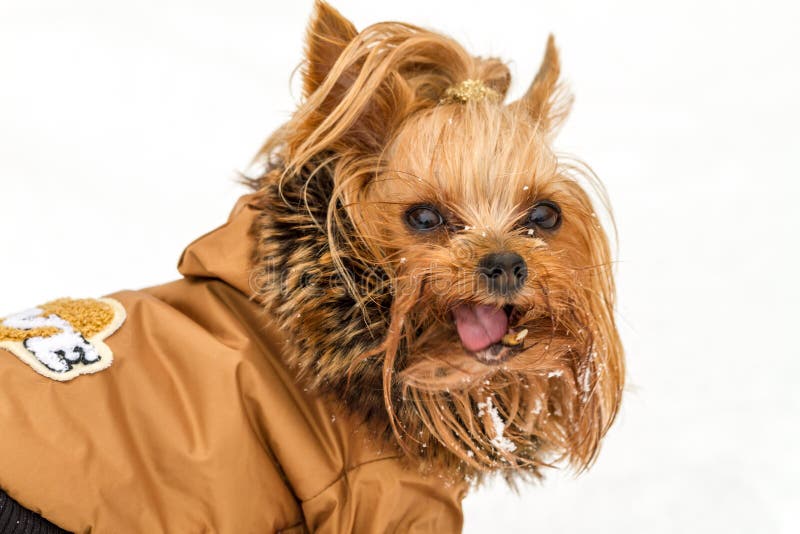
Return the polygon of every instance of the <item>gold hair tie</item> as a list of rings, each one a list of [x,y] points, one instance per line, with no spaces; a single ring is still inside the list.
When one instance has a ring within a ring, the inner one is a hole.
[[[499,92],[487,86],[480,80],[468,79],[449,87],[445,92],[444,96],[440,100],[439,104],[466,103],[470,101],[480,101],[484,99],[496,100],[500,100],[501,96]]]

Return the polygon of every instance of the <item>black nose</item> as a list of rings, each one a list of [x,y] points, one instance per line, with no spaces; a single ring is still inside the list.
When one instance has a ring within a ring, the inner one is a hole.
[[[501,295],[508,295],[518,290],[522,285],[527,277],[527,267],[524,259],[519,254],[508,252],[492,253],[482,258],[479,263],[478,270],[481,277],[485,277],[489,291]]]

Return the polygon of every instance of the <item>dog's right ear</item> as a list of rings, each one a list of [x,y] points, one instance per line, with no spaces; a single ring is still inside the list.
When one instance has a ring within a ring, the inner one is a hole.
[[[568,114],[572,103],[572,97],[560,82],[561,69],[559,55],[553,35],[548,38],[545,54],[540,67],[532,83],[522,98],[509,105],[514,109],[522,110],[538,123],[542,131],[548,135],[553,135],[558,129]]]
[[[313,13],[307,30],[305,55],[306,59],[303,75],[303,95],[307,98],[322,84],[346,46],[355,38],[358,33],[354,25],[326,2],[322,0],[316,0]]]

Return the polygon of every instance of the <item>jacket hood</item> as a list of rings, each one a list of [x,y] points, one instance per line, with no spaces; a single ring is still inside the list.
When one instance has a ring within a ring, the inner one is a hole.
[[[228,284],[249,297],[255,293],[250,283],[254,249],[254,240],[251,234],[251,228],[258,212],[254,205],[255,193],[240,197],[230,214],[226,223],[196,239],[184,249],[178,264],[178,269],[182,276],[218,279]]]

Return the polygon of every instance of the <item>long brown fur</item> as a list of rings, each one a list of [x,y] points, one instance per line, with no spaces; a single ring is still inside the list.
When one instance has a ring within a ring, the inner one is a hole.
[[[614,320],[614,289],[608,240],[583,185],[603,191],[586,166],[556,157],[549,141],[568,111],[570,99],[559,86],[559,59],[551,36],[540,72],[522,99],[508,105],[491,99],[442,104],[446,89],[465,80],[479,80],[504,98],[510,83],[510,72],[500,60],[472,57],[455,40],[405,23],[378,23],[358,33],[350,22],[319,0],[308,31],[303,102],[293,117],[268,140],[261,152],[268,170],[254,182],[263,212],[253,229],[257,242],[255,279],[259,298],[289,335],[288,360],[317,391],[340,400],[375,431],[424,467],[449,476],[501,471],[508,477],[538,475],[541,467],[567,462],[580,472],[591,464],[619,406],[624,379],[623,353]],[[484,364],[462,348],[451,317],[452,308],[463,303],[511,306],[517,311],[516,327],[529,329],[523,350],[500,365]],[[476,272],[478,261],[488,253],[511,250],[524,258],[531,272],[521,290],[511,297],[498,297],[485,290]],[[560,204],[564,224],[556,231],[531,234],[522,223],[535,202],[544,198]],[[405,209],[418,204],[435,205],[448,221],[447,226],[424,236],[414,232],[404,223]],[[497,433],[496,416],[506,425],[501,436]]]

